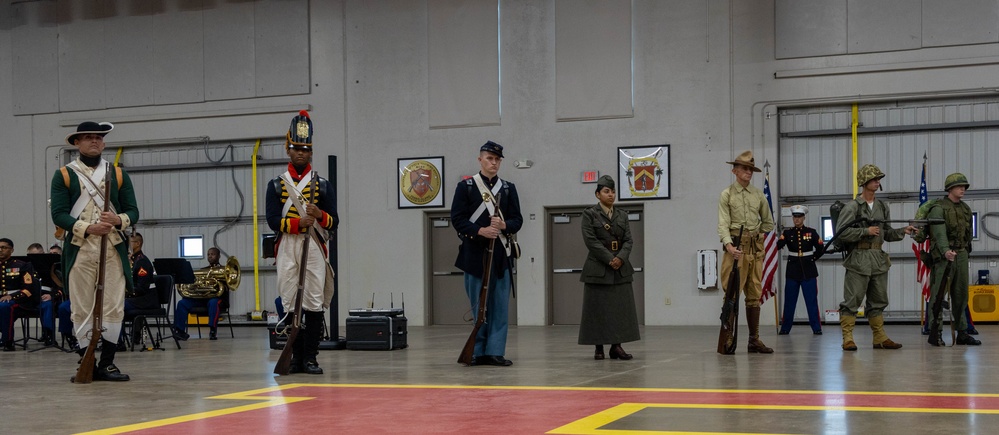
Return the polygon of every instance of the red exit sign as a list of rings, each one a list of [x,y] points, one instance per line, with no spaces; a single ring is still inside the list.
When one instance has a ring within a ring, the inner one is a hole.
[[[597,183],[599,176],[599,171],[582,171],[582,178],[581,183]]]

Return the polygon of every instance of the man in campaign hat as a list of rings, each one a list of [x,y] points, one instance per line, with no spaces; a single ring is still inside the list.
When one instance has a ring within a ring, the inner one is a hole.
[[[740,288],[744,291],[747,322],[750,330],[748,345],[748,352],[769,354],[774,352],[772,348],[768,347],[759,339],[760,299],[762,292],[762,271],[765,254],[764,249],[764,235],[774,229],[773,218],[769,211],[766,198],[761,190],[750,184],[753,174],[762,171],[756,166],[752,151],[744,151],[734,161],[726,162],[732,166],[731,172],[736,176],[736,182],[722,191],[719,201],[718,212],[718,234],[725,251],[723,258],[720,280],[727,285],[734,263],[738,262],[740,273]],[[743,230],[741,240],[736,240],[741,230]]]
[[[269,228],[279,234],[276,243],[277,283],[285,314],[294,315],[301,268],[305,268],[302,307],[303,328],[292,345],[293,352],[290,367],[290,373],[323,374],[317,360],[320,340],[323,334],[323,314],[330,304],[333,294],[333,276],[328,260],[326,243],[329,232],[336,230],[339,221],[331,183],[314,172],[311,163],[313,156],[313,124],[307,111],[302,110],[292,120],[286,136],[286,152],[290,159],[286,172],[269,182],[266,195],[266,217]],[[303,249],[308,249],[307,264],[301,264]],[[291,324],[291,320],[285,319],[282,323]]]
[[[476,175],[458,183],[451,209],[451,221],[462,242],[454,265],[464,272],[465,288],[469,298],[473,315],[478,315],[478,303],[487,303],[486,322],[478,331],[473,352],[473,365],[511,366],[513,362],[505,357],[508,323],[508,309],[512,283],[511,258],[515,253],[513,237],[520,229],[523,223],[517,190],[514,184],[499,178],[498,173],[504,156],[503,146],[492,141],[488,141],[480,147],[478,159],[480,170]],[[491,282],[486,301],[478,301],[485,270],[484,265],[490,240],[496,240],[489,277]]]

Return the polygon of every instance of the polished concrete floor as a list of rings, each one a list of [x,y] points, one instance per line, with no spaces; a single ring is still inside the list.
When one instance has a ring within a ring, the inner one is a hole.
[[[167,342],[163,351],[118,353],[117,365],[133,379],[124,383],[70,384],[78,357],[52,349],[0,353],[0,434],[125,433],[289,433],[296,424],[306,433],[488,433],[505,434],[538,433],[648,434],[653,433],[995,433],[999,420],[999,326],[979,325],[983,347],[929,347],[916,325],[888,325],[888,335],[905,346],[897,351],[871,349],[869,328],[857,325],[858,352],[842,352],[838,326],[826,325],[826,335],[812,335],[807,326],[799,325],[786,337],[765,330],[762,339],[777,350],[772,356],[745,353],[746,326],[741,326],[738,354],[727,357],[715,353],[718,327],[644,327],[642,340],[624,346],[636,359],[593,361],[591,348],[576,345],[576,326],[511,327],[507,357],[515,361],[512,367],[462,367],[454,362],[470,328],[462,327],[409,327],[408,349],[391,351],[322,351],[319,358],[325,374],[277,377],[271,373],[279,352],[268,350],[265,327],[236,327],[234,340],[226,330],[216,342],[193,337],[179,350]],[[32,341],[29,350],[41,345]]]

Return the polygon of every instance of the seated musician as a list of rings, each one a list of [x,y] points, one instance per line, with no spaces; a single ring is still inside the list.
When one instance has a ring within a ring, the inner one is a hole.
[[[132,270],[133,288],[131,292],[127,292],[124,304],[124,310],[126,317],[133,317],[133,313],[137,310],[144,310],[155,309],[160,307],[157,291],[153,285],[154,279],[152,262],[142,253],[143,241],[142,233],[136,233],[129,238],[132,254],[129,258]],[[143,325],[133,323],[131,341],[138,345],[141,341],[141,333]]]
[[[53,267],[47,271],[43,270],[37,270],[36,272],[39,279],[41,294],[38,309],[43,331],[40,340],[47,346],[51,346],[55,345],[55,326],[56,308],[64,299],[63,285],[60,277],[52,275],[60,273],[58,265],[53,265]],[[39,243],[32,243],[27,250],[27,254],[45,254],[44,247]],[[61,249],[57,252],[52,252],[50,247],[50,255],[52,253],[61,255]]]
[[[68,345],[70,350],[74,351],[79,350],[79,344],[73,332],[73,324],[71,318],[71,306],[68,294],[64,292],[60,292],[63,298],[57,306],[56,312],[59,322],[58,330],[62,338]],[[54,254],[62,255],[62,247],[57,243],[49,247],[49,253]],[[56,269],[54,278],[62,279],[60,267]],[[43,326],[45,321],[43,318]]]
[[[0,270],[4,274],[0,278],[0,342],[4,351],[15,351],[13,336],[14,330],[14,323],[17,308],[32,309],[36,308],[40,301],[40,294],[39,285],[32,264],[11,258],[14,246],[12,241],[7,238],[0,238]]]
[[[194,298],[185,296],[177,303],[172,331],[175,337],[181,340],[186,340],[190,337],[187,331],[187,323],[189,314],[192,308],[197,307],[207,307],[210,330],[209,340],[217,340],[217,327],[220,313],[229,307],[229,292],[227,287],[219,296],[208,298]],[[219,263],[221,253],[217,247],[210,247],[207,253],[208,266],[201,269],[208,270],[225,267]]]

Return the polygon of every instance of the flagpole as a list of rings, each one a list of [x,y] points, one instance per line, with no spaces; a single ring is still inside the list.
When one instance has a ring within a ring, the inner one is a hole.
[[[780,286],[775,285],[775,281],[777,280],[777,272],[774,270],[774,276],[771,282],[772,289],[774,290],[774,305],[773,303],[775,319],[775,330],[779,335],[780,329],[780,321],[778,313],[778,307],[781,296],[779,289]],[[765,171],[766,169],[765,176],[766,181],[769,185],[769,169],[770,167],[769,160],[766,160],[764,165]],[[773,230],[775,232],[774,236],[776,237],[776,233],[777,229],[776,220],[781,218],[778,216],[774,218],[775,222],[775,226]],[[775,254],[777,264],[774,266],[779,270],[779,255]],[[770,212],[773,214],[772,203]],[[763,257],[767,257],[765,253]]]
[[[926,296],[923,292],[921,286],[919,294],[920,306],[920,318],[921,332],[926,330],[926,314],[925,312],[927,303]],[[925,150],[924,153],[922,171],[921,178],[922,176],[921,184],[925,183],[925,177],[927,157]],[[922,261],[917,254],[916,262],[917,278],[920,278],[918,271],[920,266],[918,262]],[[923,205],[921,201],[920,206]],[[921,186],[921,191],[923,190]]]

